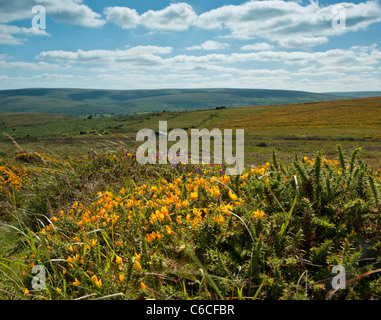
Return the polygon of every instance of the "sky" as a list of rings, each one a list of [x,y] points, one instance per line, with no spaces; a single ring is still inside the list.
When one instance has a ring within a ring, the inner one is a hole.
[[[181,88],[243,88],[295,90],[315,92],[352,91],[381,91],[381,0],[341,2],[336,1],[272,0],[249,1],[231,0],[192,0],[188,1],[158,0],[0,0],[0,89],[45,88],[142,89]]]

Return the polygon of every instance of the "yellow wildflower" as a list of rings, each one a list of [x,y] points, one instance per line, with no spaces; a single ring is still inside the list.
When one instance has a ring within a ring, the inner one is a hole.
[[[184,208],[188,207],[188,203],[189,204],[187,199],[182,202],[182,207]]]
[[[167,232],[169,235],[174,234],[175,234],[175,232],[171,230],[173,229],[169,228],[171,227],[167,225],[165,227]]]
[[[190,195],[190,199],[192,200],[196,200],[198,197],[198,193],[196,192],[191,192]]]
[[[119,264],[123,264],[123,261],[121,257],[117,255],[116,258],[116,262]]]
[[[135,259],[134,264],[134,266],[135,270],[140,271],[142,270],[142,268],[138,260]]]
[[[229,196],[229,198],[233,201],[237,201],[238,198],[237,197],[230,189],[228,194]]]
[[[99,278],[95,275],[94,274],[91,278],[92,281],[99,287],[103,286],[102,285],[102,283],[101,279],[97,279]]]
[[[80,284],[80,282],[76,277],[75,280],[72,284],[76,286],[79,286]]]
[[[222,225],[223,224],[224,224],[225,219],[222,215],[218,214],[217,216],[213,218],[213,221]]]
[[[248,177],[248,173],[247,173],[245,174],[244,174],[240,177],[242,180],[246,180]]]
[[[262,212],[264,211],[257,209],[259,210],[254,211],[253,214],[256,219],[258,219],[262,218],[265,214],[265,212]]]
[[[158,239],[159,241],[162,237],[162,234],[158,231],[156,234],[157,241]]]

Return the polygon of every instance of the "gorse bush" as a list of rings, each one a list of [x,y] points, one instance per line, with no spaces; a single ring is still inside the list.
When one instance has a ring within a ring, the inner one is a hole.
[[[1,232],[14,232],[12,243],[4,246],[0,260],[0,297],[10,299],[256,299],[376,299],[381,296],[380,259],[380,172],[374,172],[359,158],[360,150],[355,149],[347,161],[339,145],[338,160],[329,160],[319,151],[314,159],[297,158],[290,164],[281,163],[274,152],[271,163],[247,169],[239,176],[227,176],[222,165],[139,165],[133,154],[119,146],[113,153],[90,152],[84,156],[61,157],[27,153],[1,160],[0,175],[0,196],[2,201]],[[346,289],[332,290],[332,268],[337,264],[345,267],[347,284]],[[33,288],[34,266],[43,266],[46,276],[44,289]]]

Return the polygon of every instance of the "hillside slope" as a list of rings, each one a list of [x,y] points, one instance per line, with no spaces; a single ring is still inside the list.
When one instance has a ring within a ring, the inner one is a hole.
[[[118,137],[132,149],[136,149],[135,137],[139,130],[145,128],[157,130],[160,119],[168,121],[168,130],[183,128],[190,134],[190,129],[194,128],[245,129],[245,155],[250,163],[266,162],[272,155],[272,149],[282,158],[289,160],[297,154],[313,156],[316,150],[324,150],[329,154],[335,154],[338,142],[347,149],[360,148],[368,163],[374,167],[381,169],[381,97],[375,98],[350,99],[282,105],[260,106],[173,112],[160,112],[112,117],[87,119],[47,114],[0,114],[1,131],[10,135],[25,149],[37,148],[69,152],[79,149],[86,149],[90,145],[104,145]],[[8,136],[0,135],[0,153],[14,152],[18,150]]]
[[[202,109],[212,109],[223,106],[230,107],[237,107],[251,105],[267,105],[331,100],[340,99],[341,96],[298,91],[251,89],[173,89],[151,90],[100,90],[78,89],[20,89],[18,90],[6,90],[0,91],[0,113],[25,112],[59,114],[78,116],[86,116],[90,115],[99,116],[122,115],[164,111],[178,111]]]

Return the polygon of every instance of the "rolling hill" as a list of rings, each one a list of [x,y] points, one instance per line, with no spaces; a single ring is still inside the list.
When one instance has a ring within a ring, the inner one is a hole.
[[[1,131],[0,140],[0,155],[18,151],[9,136],[15,139],[25,150],[37,149],[44,152],[48,150],[71,153],[77,150],[88,150],[90,145],[99,145],[106,146],[108,142],[118,137],[132,149],[136,148],[136,133],[142,128],[158,129],[159,120],[168,120],[168,131],[177,128],[184,128],[189,134],[191,128],[245,129],[245,152],[248,160],[256,163],[267,161],[272,155],[272,149],[283,159],[290,159],[296,154],[313,155],[316,150],[325,150],[328,154],[335,154],[338,142],[347,149],[360,148],[368,163],[377,168],[381,168],[381,96],[371,98],[349,99],[280,105],[266,105],[219,109],[158,112],[91,119],[61,115],[25,113],[0,113],[0,127]]]
[[[376,97],[380,97],[381,95],[381,91],[358,91],[354,92],[329,92],[323,93],[329,95],[334,95],[342,97],[355,98],[359,98]]]
[[[230,107],[238,107],[250,105],[268,105],[333,100],[344,98],[339,95],[283,90],[245,89],[172,89],[150,90],[101,90],[79,89],[36,89],[27,89],[5,90],[0,91],[0,113],[6,113],[23,112],[56,114],[78,116],[85,116],[92,115],[98,117],[117,115],[137,114],[141,113],[166,111],[179,111],[203,109],[212,109],[223,106]]]

